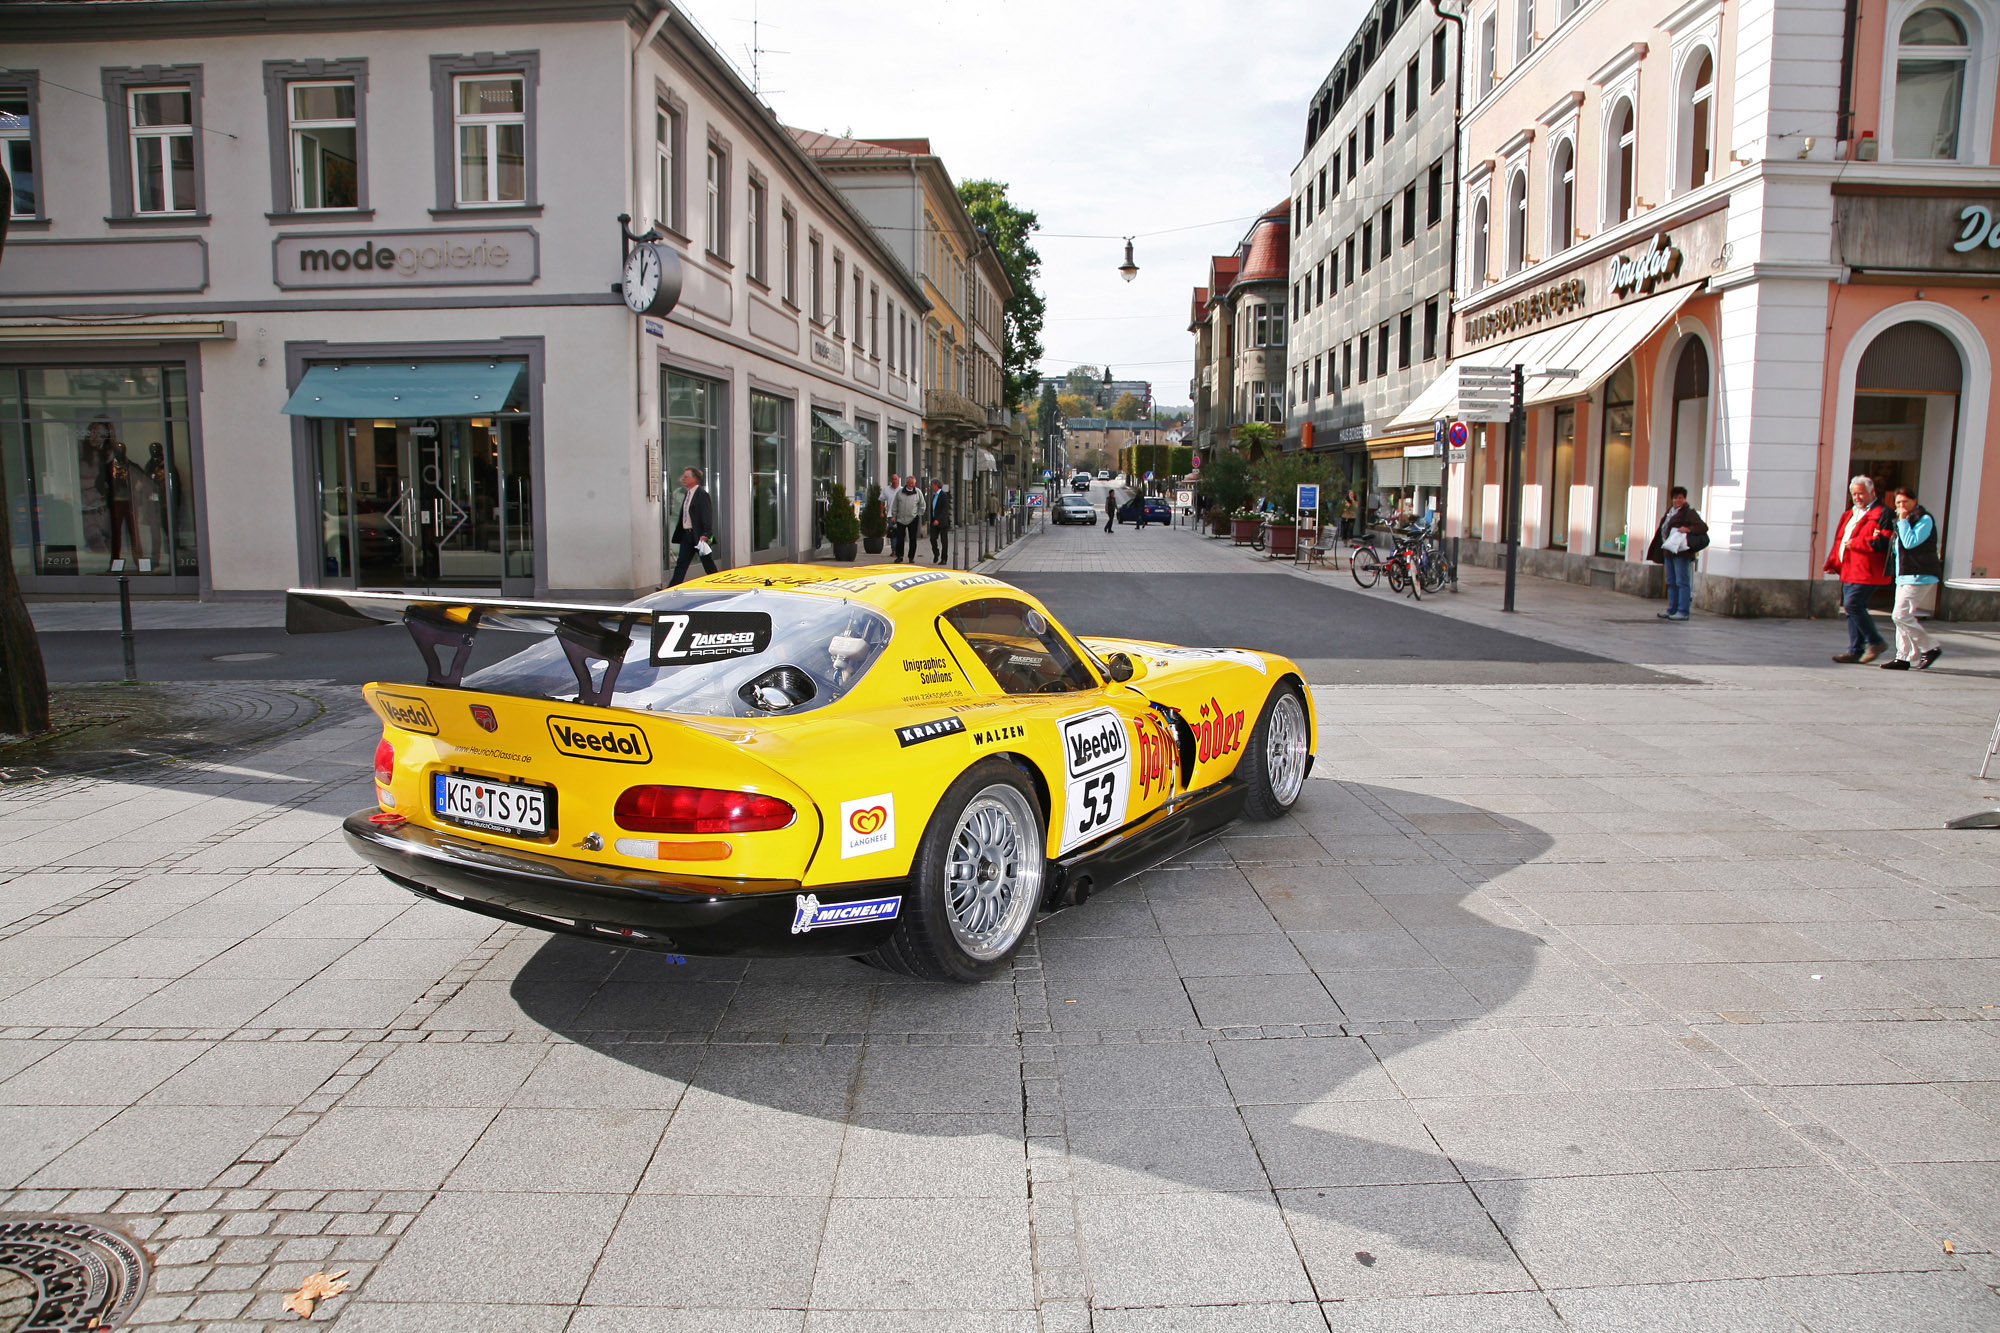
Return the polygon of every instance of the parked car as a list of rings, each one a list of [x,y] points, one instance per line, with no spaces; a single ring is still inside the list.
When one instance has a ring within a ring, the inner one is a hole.
[[[1120,522],[1138,523],[1142,504],[1147,523],[1172,524],[1172,511],[1165,498],[1149,496],[1130,500],[1118,510]]]
[[[1111,481],[1112,475],[1109,470],[1100,470],[1097,474],[1097,479],[1101,481]]]
[[[1060,524],[1078,524],[1095,525],[1100,512],[1087,496],[1072,493],[1060,496],[1052,515],[1053,521]]]

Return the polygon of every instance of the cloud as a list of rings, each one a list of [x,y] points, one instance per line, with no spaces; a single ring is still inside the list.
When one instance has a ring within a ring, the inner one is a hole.
[[[956,180],[991,178],[1008,182],[1012,199],[1040,214],[1050,372],[1076,361],[1111,364],[1120,378],[1150,378],[1160,402],[1186,402],[1193,355],[1186,324],[1190,289],[1206,280],[1209,255],[1233,249],[1253,217],[1289,196],[1289,173],[1302,148],[1306,104],[1368,7],[1359,0],[1230,4],[1184,0],[1145,4],[886,0],[863,7],[790,0],[698,0],[690,12],[747,75],[753,11],[760,20],[760,73],[766,101],[791,125],[867,138],[928,136]],[[1134,234],[1139,277],[1127,286],[1116,273],[1127,234]],[[1242,221],[1163,235],[1144,235],[1223,219]],[[1066,239],[1080,232],[1110,239]]]

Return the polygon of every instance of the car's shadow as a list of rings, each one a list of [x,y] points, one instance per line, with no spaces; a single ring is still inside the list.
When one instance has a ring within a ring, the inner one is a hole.
[[[662,1078],[662,1106],[679,1087],[827,1122],[894,1126],[925,1136],[1067,1133],[1079,1189],[1118,1193],[1277,1188],[1286,1206],[1463,1262],[1492,1258],[1498,1241],[1461,1182],[1508,1175],[1477,1160],[1478,1128],[1440,1137],[1412,1100],[1497,1091],[1478,1051],[1496,1014],[1613,1012],[1619,1004],[1508,917],[1484,891],[1493,878],[1548,851],[1551,839],[1530,825],[1455,802],[1351,782],[1311,781],[1294,816],[1273,825],[1240,825],[1188,855],[1043,921],[1014,976],[971,988],[920,984],[847,960],[674,960],[563,937],[547,938],[512,978],[511,995],[526,1015],[558,1035]],[[1347,1190],[1357,1185],[1457,1186],[1453,1199]],[[1587,1129],[1552,1125],[1548,1152],[1588,1152]]]

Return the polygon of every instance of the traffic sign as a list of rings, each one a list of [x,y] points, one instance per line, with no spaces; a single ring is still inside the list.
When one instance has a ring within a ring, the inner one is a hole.
[[[1316,515],[1320,505],[1319,495],[1320,487],[1315,483],[1300,483],[1297,487],[1297,513],[1301,515]]]
[[[1462,420],[1451,424],[1447,436],[1449,445],[1455,450],[1462,449],[1467,445],[1469,432],[1466,424]]]
[[[1457,368],[1457,416],[1460,421],[1507,422],[1512,417],[1514,374],[1513,368],[1505,366],[1480,366],[1462,365]]]

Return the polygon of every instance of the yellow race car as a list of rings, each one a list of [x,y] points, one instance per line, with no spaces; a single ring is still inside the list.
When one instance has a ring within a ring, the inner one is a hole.
[[[1238,817],[1273,820],[1296,803],[1313,761],[1315,727],[1309,693],[1291,661],[1265,652],[1072,637],[1034,597],[988,576],[909,566],[768,565],[706,576],[622,607],[296,589],[288,597],[288,629],[302,633],[402,622],[424,652],[426,684],[367,684],[363,696],[384,724],[374,763],[377,805],[345,820],[346,839],[362,857],[414,893],[496,918],[633,947],[696,955],[851,955],[925,979],[977,982],[1001,971],[1036,918],[1166,858]],[[541,640],[494,665],[466,674],[474,635],[489,629],[534,632]]]

